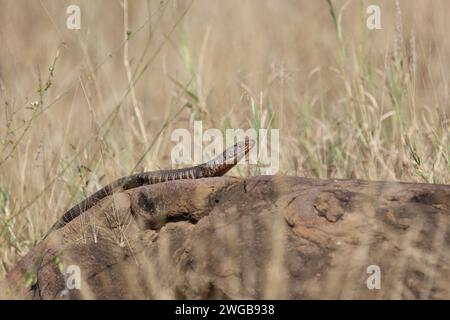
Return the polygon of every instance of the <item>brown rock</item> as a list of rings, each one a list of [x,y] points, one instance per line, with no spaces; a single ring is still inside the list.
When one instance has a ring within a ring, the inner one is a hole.
[[[106,199],[48,237],[29,252],[7,276],[2,286],[3,296],[9,298],[46,299],[158,299],[162,298],[209,299],[247,299],[272,298],[295,299],[450,299],[450,259],[450,186],[442,185],[346,180],[317,180],[293,177],[260,176],[246,179],[226,177],[162,183],[133,189]],[[371,274],[379,266],[381,289],[368,289],[367,282],[376,284]],[[77,267],[80,275],[80,289],[71,288]]]

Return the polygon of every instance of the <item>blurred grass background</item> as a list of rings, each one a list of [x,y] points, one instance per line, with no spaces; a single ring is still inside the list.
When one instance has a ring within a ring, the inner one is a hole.
[[[449,58],[450,40],[447,35],[450,25],[447,15],[450,3],[444,0],[386,1],[342,1],[208,0],[58,1],[0,0],[0,189],[0,277],[45,234],[52,224],[70,207],[107,183],[132,172],[170,168],[171,132],[178,127],[192,130],[193,120],[203,120],[203,128],[280,128],[280,174],[322,178],[349,178],[439,183],[450,183],[450,131]],[[381,7],[382,30],[367,30],[366,25],[366,7],[374,3]],[[81,29],[77,31],[66,29],[67,8],[71,3],[81,7]]]

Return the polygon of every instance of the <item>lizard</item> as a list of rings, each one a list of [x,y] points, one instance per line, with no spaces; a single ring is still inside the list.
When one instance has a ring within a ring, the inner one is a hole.
[[[249,151],[255,145],[255,141],[251,139],[246,139],[245,141],[241,141],[226,149],[223,153],[208,161],[199,165],[186,168],[143,172],[120,178],[107,185],[73,207],[66,212],[50,229],[44,238],[54,231],[61,228],[106,197],[118,192],[122,192],[134,188],[146,185],[161,183],[174,180],[195,179],[222,176],[236,165]]]

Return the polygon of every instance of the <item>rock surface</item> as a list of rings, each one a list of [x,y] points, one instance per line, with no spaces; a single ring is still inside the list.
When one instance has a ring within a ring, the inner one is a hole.
[[[350,180],[320,180],[280,176],[259,176],[246,179],[227,177],[171,182],[137,188],[108,198],[41,242],[22,259],[1,284],[1,298],[52,299],[255,299],[263,298],[288,299],[450,299],[450,186],[440,185]]]

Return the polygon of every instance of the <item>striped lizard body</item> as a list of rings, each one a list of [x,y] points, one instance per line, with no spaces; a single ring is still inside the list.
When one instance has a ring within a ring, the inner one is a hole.
[[[170,170],[155,171],[140,173],[120,178],[99,190],[67,211],[50,229],[45,238],[52,232],[64,226],[85,211],[97,204],[100,200],[117,192],[121,192],[127,190],[145,185],[155,184],[174,180],[195,179],[222,176],[237,164],[249,151],[254,145],[256,141],[247,139],[247,140],[239,142],[225,150],[222,154],[205,163],[193,167]]]

